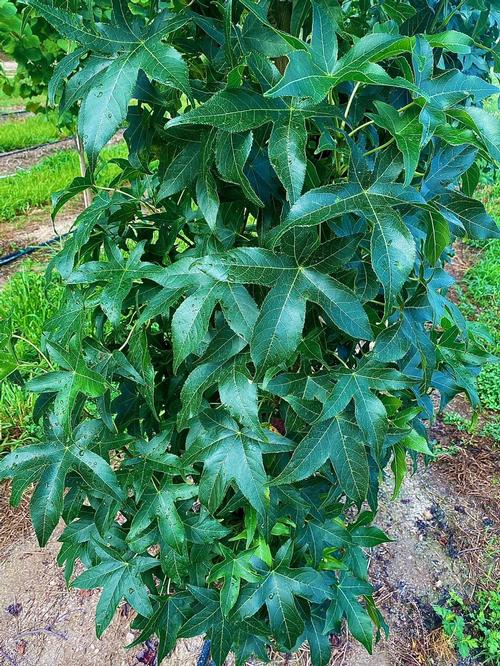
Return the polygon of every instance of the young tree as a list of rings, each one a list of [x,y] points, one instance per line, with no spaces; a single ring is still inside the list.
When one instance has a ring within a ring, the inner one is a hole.
[[[102,635],[122,598],[135,607],[141,642],[154,633],[160,638],[160,662],[179,638],[203,634],[212,640],[212,656],[219,666],[231,650],[241,665],[253,655],[265,661],[269,644],[290,652],[307,640],[315,666],[329,662],[330,638],[346,620],[351,634],[371,651],[373,635],[387,628],[373,600],[364,551],[388,539],[373,523],[384,470],[391,465],[396,497],[410,459],[432,455],[425,428],[434,415],[431,393],[439,391],[442,406],[461,391],[478,407],[475,378],[487,357],[479,329],[466,322],[447,292],[453,280],[444,270],[455,237],[499,237],[496,226],[473,195],[482,164],[499,157],[500,123],[480,103],[498,91],[487,79],[495,56],[499,14],[488,0],[395,1],[253,0],[149,2],[145,6],[114,0],[110,20],[96,23],[45,0],[29,0],[29,5],[78,47],[58,64],[53,81],[66,103],[80,101],[79,128],[90,166],[86,179],[77,179],[56,204],[56,211],[80,190],[93,186],[95,197],[63,249],[49,264],[66,283],[66,297],[57,316],[49,324],[42,345],[54,368],[29,383],[39,395],[35,415],[46,423],[46,441],[14,451],[0,462],[0,477],[13,477],[13,503],[35,482],[30,511],[40,544],[45,544],[62,516],[65,522],[59,559],[70,582],[77,559],[87,568],[71,584],[81,588],[103,587],[97,610],[97,634]],[[129,151],[111,188],[98,188],[93,177],[98,154],[123,122]]]
[[[64,36],[38,13],[38,15],[28,6],[15,0],[0,0],[0,51],[17,64],[17,69],[13,77],[3,76],[0,80],[2,90],[9,95],[18,95],[27,100],[29,110],[40,111],[45,109],[44,102],[32,101],[39,96],[51,95],[49,84],[56,63],[75,48],[72,39]],[[94,0],[81,10],[86,19],[94,21],[101,20],[106,16],[106,9],[109,4],[106,0]],[[72,11],[78,11],[80,3],[76,0],[59,0],[50,4]],[[108,9],[108,19],[111,14]]]

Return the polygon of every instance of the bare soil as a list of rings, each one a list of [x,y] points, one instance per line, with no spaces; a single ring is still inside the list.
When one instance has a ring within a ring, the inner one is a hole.
[[[43,158],[58,151],[71,149],[75,149],[75,139],[71,137],[69,138],[20,151],[13,151],[4,153],[0,153],[0,177],[3,177],[14,174],[19,170],[23,169],[27,169]]]
[[[49,207],[33,210],[27,215],[21,215],[13,222],[0,222],[0,257],[29,246],[35,246],[59,236],[63,235],[69,231],[76,217],[83,209],[83,203],[80,197],[75,197],[59,214],[54,222],[52,222]],[[22,266],[22,259],[0,267],[0,286],[16,271]],[[53,249],[44,248],[34,255],[28,255],[39,259],[43,258],[43,253],[50,253]]]
[[[32,112],[26,111],[24,106],[20,105],[15,106],[7,107],[1,107],[0,112],[0,123],[8,121],[14,119],[18,119],[34,115]]]
[[[17,63],[8,59],[8,56],[4,56],[3,53],[0,59],[0,64],[7,77],[12,78],[15,74],[17,70]]]

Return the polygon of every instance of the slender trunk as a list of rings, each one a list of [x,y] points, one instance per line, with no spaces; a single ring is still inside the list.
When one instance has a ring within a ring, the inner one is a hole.
[[[75,139],[76,143],[76,147],[79,155],[80,175],[85,178],[86,172],[86,165],[83,144],[78,134],[77,134]],[[83,193],[84,208],[88,208],[92,201],[90,189],[85,189]]]
[[[290,32],[291,19],[292,13],[292,3],[287,0],[275,0],[272,10],[273,15],[275,20],[275,24],[277,28],[285,32]],[[288,63],[288,58],[285,56],[281,56],[276,59],[275,63],[278,70],[283,74]]]

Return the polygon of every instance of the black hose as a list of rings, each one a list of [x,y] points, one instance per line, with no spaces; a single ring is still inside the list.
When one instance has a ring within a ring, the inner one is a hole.
[[[197,662],[197,666],[215,666],[214,662],[210,658],[210,651],[211,645],[210,640],[205,640]]]
[[[32,112],[25,110],[10,110],[12,111],[7,111],[0,113],[0,118],[7,118],[11,116],[19,116],[28,115],[32,114]]]
[[[28,152],[32,152],[44,148],[57,145],[63,143],[70,141],[75,139],[75,136],[72,135],[59,140],[48,142],[34,146],[25,148],[18,149],[6,152],[0,153],[0,158],[4,158],[16,155],[21,153]]]
[[[64,239],[69,233],[65,233],[65,234],[57,236],[49,240],[43,242],[35,246],[29,246],[16,251],[6,255],[0,257],[0,266],[4,266],[9,264],[23,257],[33,253],[45,247],[49,246],[58,242]]]

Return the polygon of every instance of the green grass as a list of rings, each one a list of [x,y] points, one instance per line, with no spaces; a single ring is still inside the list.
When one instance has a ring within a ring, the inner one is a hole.
[[[441,617],[443,632],[450,639],[453,646],[462,658],[467,660],[471,655],[480,663],[495,665],[500,663],[500,584],[497,583],[496,588],[478,590],[468,604],[457,592],[451,591],[445,605],[433,606],[434,611]]]
[[[492,340],[487,349],[496,356],[500,356],[500,239],[478,243],[471,243],[476,247],[482,248],[479,259],[472,268],[468,270],[464,278],[465,291],[461,297],[461,304],[465,315],[475,319],[486,327]],[[479,393],[483,406],[491,410],[500,410],[500,364],[487,364],[483,369],[478,380]],[[489,213],[500,223],[500,180],[493,185],[482,187],[478,194],[483,201]]]
[[[489,351],[496,356],[500,356],[500,241],[496,240],[489,243],[483,251],[479,261],[466,274],[464,282],[467,289],[466,298],[478,306],[480,310],[477,320],[488,328],[492,340],[489,346]],[[484,406],[493,410],[500,410],[500,364],[486,364],[479,377],[478,382],[480,397]]]
[[[57,114],[53,112],[46,114],[39,114],[32,116],[4,121],[0,123],[0,152],[4,152],[36,146],[44,143],[53,142],[69,136],[72,132],[67,128],[57,126]]]
[[[478,435],[482,437],[486,437],[490,439],[495,447],[500,447],[500,417],[493,417],[485,422],[474,419],[470,420],[457,412],[453,411],[448,411],[443,414],[442,420],[445,424],[454,426],[459,431],[472,436]],[[448,446],[445,453],[449,454],[449,448]],[[467,443],[466,437],[464,442]]]
[[[57,310],[63,290],[61,285],[55,281],[46,286],[44,275],[44,264],[32,261],[26,261],[21,270],[13,275],[0,291],[0,323],[10,334],[15,347],[20,372],[17,384],[7,380],[0,381],[0,453],[14,445],[23,444],[37,439],[40,434],[39,428],[32,420],[32,412],[35,398],[23,388],[22,384],[31,377],[34,371],[44,367],[44,360],[37,350],[45,322]]]
[[[481,186],[477,193],[477,197],[484,203],[490,215],[492,215],[500,224],[500,180],[499,180],[493,184]]]
[[[20,213],[25,213],[31,209],[49,203],[54,192],[64,189],[79,173],[79,159],[75,150],[64,150],[45,158],[29,170],[19,172],[15,175],[0,179],[0,222],[12,220]],[[105,160],[116,157],[123,157],[127,154],[124,142],[102,150],[102,155]],[[98,184],[103,185],[107,184],[116,174],[118,170],[115,165],[110,164],[105,166],[99,173]]]

